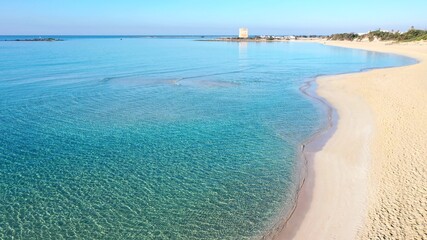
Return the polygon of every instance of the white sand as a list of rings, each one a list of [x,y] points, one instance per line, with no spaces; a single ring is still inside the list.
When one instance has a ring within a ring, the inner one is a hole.
[[[285,239],[427,239],[427,43],[396,44],[360,42],[325,42],[330,45],[406,55],[418,59],[420,64],[403,67],[376,70],[360,73],[332,76],[318,79],[319,87],[317,92],[335,107],[339,115],[337,130],[321,151],[315,154],[309,173],[295,212],[280,238]]]

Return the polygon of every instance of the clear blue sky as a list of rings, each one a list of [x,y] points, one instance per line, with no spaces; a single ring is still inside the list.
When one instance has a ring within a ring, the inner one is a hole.
[[[427,29],[427,0],[286,0],[0,0],[0,35],[29,34],[235,34],[238,27],[244,26],[249,28],[251,34],[326,34],[340,32],[363,32],[380,28],[385,29],[406,30],[413,25],[417,28]]]

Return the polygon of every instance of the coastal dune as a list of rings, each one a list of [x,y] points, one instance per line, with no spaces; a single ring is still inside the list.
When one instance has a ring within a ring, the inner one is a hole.
[[[314,154],[313,159],[309,162],[307,179],[302,189],[295,212],[287,224],[279,239],[427,239],[427,43],[405,43],[395,44],[380,42],[336,42],[328,41],[323,44],[403,55],[417,59],[419,64],[395,68],[379,69],[365,72],[324,77],[318,79],[318,94],[329,102],[336,110],[340,117],[334,134],[320,151]]]

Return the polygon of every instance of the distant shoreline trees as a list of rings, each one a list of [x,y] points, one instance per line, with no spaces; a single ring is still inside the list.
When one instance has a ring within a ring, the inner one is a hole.
[[[407,32],[401,33],[398,31],[383,31],[379,29],[375,31],[372,31],[368,33],[360,35],[355,33],[342,33],[330,35],[327,39],[329,40],[346,41],[361,41],[365,39],[372,41],[376,40],[383,41],[388,41],[407,42],[414,41],[427,40],[427,31],[423,30],[419,30],[412,27]]]

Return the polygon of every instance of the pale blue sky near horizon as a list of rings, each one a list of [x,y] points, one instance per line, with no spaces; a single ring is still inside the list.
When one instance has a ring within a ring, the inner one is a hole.
[[[360,0],[356,1],[336,0],[321,1],[315,0],[245,0],[182,0],[178,1],[170,0],[149,1],[127,0],[118,1],[108,0],[28,0],[12,1],[0,0],[0,35],[32,35],[36,34],[57,35],[135,35],[154,34],[181,35],[194,34],[209,35],[236,34],[238,27],[248,27],[251,34],[329,34],[339,32],[364,32],[377,29],[407,30],[411,26],[421,29],[427,29],[427,1],[423,0]]]

